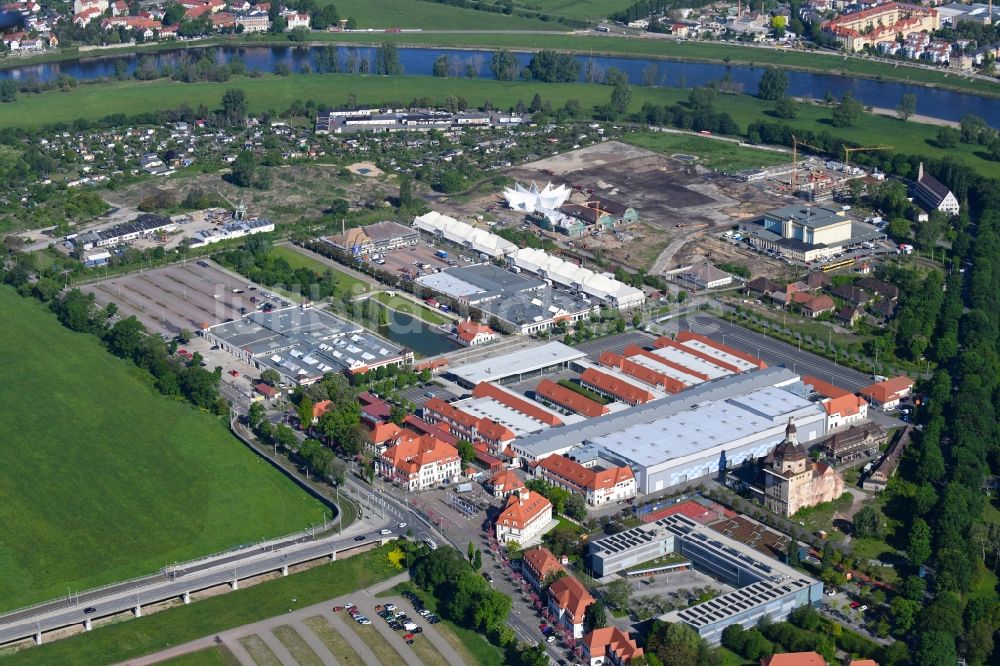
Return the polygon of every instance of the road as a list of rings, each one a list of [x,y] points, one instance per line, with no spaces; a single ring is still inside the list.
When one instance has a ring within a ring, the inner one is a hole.
[[[654,329],[670,334],[685,330],[696,332],[755,356],[772,366],[784,366],[800,374],[809,374],[850,391],[855,391],[872,383],[873,379],[867,375],[786,343],[749,330],[702,312],[694,312],[653,325]]]

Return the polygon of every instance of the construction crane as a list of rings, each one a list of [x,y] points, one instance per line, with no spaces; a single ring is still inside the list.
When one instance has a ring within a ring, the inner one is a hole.
[[[844,161],[845,167],[845,172],[849,171],[849,165],[850,155],[855,152],[891,150],[893,146],[881,145],[877,145],[879,146],[850,148],[844,145],[844,151],[845,157]]]
[[[797,139],[796,135],[792,135],[793,145],[793,167],[791,183],[791,189],[793,196],[797,188],[798,166],[798,146],[801,145],[816,151],[820,155],[823,151],[816,147]]]
[[[217,194],[227,203],[233,208],[233,220],[244,220],[246,213],[246,205],[241,198],[238,205],[233,203],[232,201],[219,191],[217,190]]]

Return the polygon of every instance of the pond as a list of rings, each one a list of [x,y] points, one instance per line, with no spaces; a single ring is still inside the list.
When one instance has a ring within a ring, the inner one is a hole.
[[[389,310],[389,326],[379,327],[379,334],[388,339],[412,350],[417,357],[430,357],[454,350],[460,347],[459,343],[439,329],[434,327],[411,315],[393,310]]]

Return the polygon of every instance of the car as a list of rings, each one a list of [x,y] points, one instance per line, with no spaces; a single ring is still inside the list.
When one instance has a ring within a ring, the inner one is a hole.
[[[384,607],[386,611],[394,611],[397,609],[396,608],[395,604],[391,603],[387,603]]]
[[[418,626],[412,630],[414,634],[419,634],[423,632],[423,629],[420,627]]]
[[[434,625],[432,624],[436,624],[440,622],[440,617],[439,619],[436,615],[432,615],[427,618],[428,623]]]
[[[337,605],[339,606],[334,606],[333,609],[334,612],[341,612],[344,610],[344,606],[341,606]]]
[[[857,609],[861,605],[860,602],[856,601],[852,601],[849,606],[853,609]]]
[[[397,524],[398,529],[402,529],[406,527],[407,525],[407,523],[403,522],[401,522]]]
[[[371,625],[371,621],[369,619],[365,618],[358,618],[356,622],[360,625]]]
[[[408,633],[404,635],[404,639],[409,640],[413,639],[416,636],[412,633]]]
[[[432,612],[425,608],[422,609],[418,611],[419,612],[417,613],[423,617],[426,617],[431,614],[431,613]]]
[[[483,572],[482,576],[489,582],[492,583],[494,582],[494,578],[492,574],[488,572]]]
[[[343,607],[349,611],[353,611],[356,609],[356,605],[351,602],[347,602]]]
[[[96,608],[94,607],[86,607],[83,612],[86,614],[92,614],[96,612]]]
[[[395,631],[399,631],[403,628],[401,624],[395,621],[392,621],[388,623],[390,628]]]
[[[380,535],[391,535],[392,533],[392,531],[388,529],[383,529],[381,530],[380,531]]]
[[[414,640],[412,639],[410,639],[405,642],[409,645],[412,645],[414,642]]]
[[[546,642],[548,643],[552,643],[556,640],[556,636],[554,635],[550,635],[546,638]]]
[[[838,593],[837,592],[836,590],[831,588],[824,591],[825,596],[834,596]]]
[[[867,605],[860,605],[857,609],[858,611],[863,612],[867,611],[868,609]]]
[[[354,536],[354,541],[363,541],[367,538],[366,535],[359,535],[355,537]]]

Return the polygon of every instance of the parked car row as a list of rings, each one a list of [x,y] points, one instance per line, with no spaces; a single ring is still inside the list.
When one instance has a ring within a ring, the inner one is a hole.
[[[438,616],[426,608],[419,596],[412,592],[407,591],[402,593],[411,603],[418,614],[425,618],[429,624],[436,624],[441,621]]]
[[[356,605],[350,602],[342,606],[336,606],[333,608],[334,612],[340,612],[346,610],[354,620],[356,622],[360,625],[371,625],[371,620],[359,611],[357,609]]]

